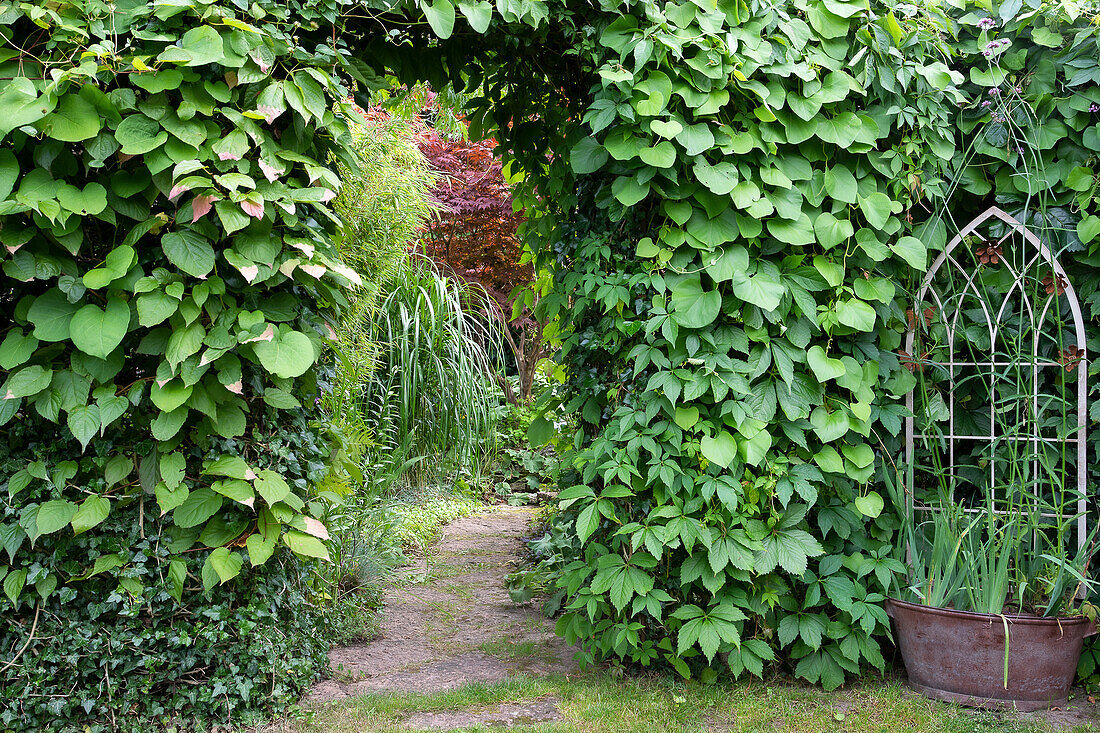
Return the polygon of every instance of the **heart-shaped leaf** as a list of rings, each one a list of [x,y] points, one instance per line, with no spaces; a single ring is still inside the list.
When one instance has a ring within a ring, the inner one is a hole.
[[[700,448],[703,455],[707,460],[724,468],[728,468],[738,456],[738,444],[733,435],[723,430],[713,437],[705,435],[700,442]]]
[[[109,297],[104,311],[90,302],[75,313],[70,324],[71,340],[84,353],[103,359],[107,358],[121,343],[129,327],[131,312],[129,303],[117,297]]]
[[[258,341],[253,345],[257,357],[265,369],[281,378],[301,377],[315,362],[315,355],[312,343],[306,335],[297,331],[286,329],[279,329],[270,341]]]
[[[807,350],[807,362],[815,377],[822,383],[841,376],[847,372],[841,360],[828,357],[821,346],[815,344]]]
[[[856,498],[854,502],[856,508],[860,513],[869,518],[877,518],[881,513],[884,507],[884,502],[881,496],[876,492],[872,491],[867,494]]]

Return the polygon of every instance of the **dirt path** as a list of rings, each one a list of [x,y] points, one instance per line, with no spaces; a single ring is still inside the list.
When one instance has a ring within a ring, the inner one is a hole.
[[[502,507],[488,513],[462,519],[447,526],[439,543],[427,555],[424,581],[396,587],[387,592],[380,637],[369,642],[336,648],[330,654],[335,678],[318,683],[308,696],[310,701],[327,701],[372,692],[435,692],[473,682],[496,683],[516,674],[536,675],[576,671],[572,649],[553,633],[552,623],[540,615],[536,606],[518,607],[510,601],[503,578],[514,569],[532,513],[529,509]]]

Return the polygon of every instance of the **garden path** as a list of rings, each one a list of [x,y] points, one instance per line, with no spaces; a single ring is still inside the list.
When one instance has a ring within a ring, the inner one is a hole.
[[[311,701],[326,701],[375,692],[438,692],[474,682],[497,683],[518,674],[533,676],[576,672],[577,666],[572,660],[574,650],[553,633],[553,624],[538,612],[538,607],[513,605],[504,586],[504,577],[515,568],[533,512],[529,508],[499,507],[489,512],[461,519],[445,527],[440,542],[425,554],[420,575],[423,581],[402,583],[387,592],[381,631],[375,640],[333,649],[330,655],[335,678],[318,683],[308,696]]]

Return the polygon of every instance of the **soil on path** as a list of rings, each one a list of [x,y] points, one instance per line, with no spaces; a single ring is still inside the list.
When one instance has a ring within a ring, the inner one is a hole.
[[[308,698],[312,701],[327,701],[373,692],[436,692],[474,682],[495,683],[516,674],[535,675],[575,672],[574,650],[553,633],[553,623],[540,615],[537,607],[513,605],[504,584],[504,577],[515,569],[532,514],[530,509],[502,507],[491,512],[459,520],[445,527],[440,542],[424,557],[423,581],[404,583],[387,591],[381,633],[374,640],[333,649],[330,654],[334,677],[315,685]]]

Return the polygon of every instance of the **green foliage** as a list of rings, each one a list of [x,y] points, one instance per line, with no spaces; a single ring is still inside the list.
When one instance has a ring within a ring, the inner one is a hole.
[[[1074,5],[1034,0],[936,7],[823,0],[659,4],[651,0],[579,4],[500,0],[495,6],[436,0],[367,7],[382,23],[335,29],[306,16],[302,32],[307,43],[355,43],[355,59],[326,46],[289,47],[280,24],[252,17],[267,37],[229,21],[203,23],[200,10],[152,7],[124,11],[111,31],[133,41],[121,58],[141,92],[100,94],[84,68],[114,78],[117,45],[91,48],[79,68],[60,63],[54,76],[8,61],[16,80],[0,94],[6,155],[0,158],[1,211],[33,220],[37,228],[3,226],[4,272],[21,290],[3,352],[7,393],[0,419],[63,418],[74,447],[115,422],[166,442],[190,427],[184,486],[198,495],[174,506],[189,524],[215,506],[264,510],[254,478],[198,473],[206,435],[243,436],[248,417],[230,387],[261,394],[272,408],[298,398],[304,341],[325,333],[319,309],[340,302],[344,276],[322,230],[334,182],[327,168],[328,135],[343,133],[324,96],[337,91],[322,66],[335,63],[366,90],[385,74],[469,92],[470,133],[494,132],[528,218],[525,229],[541,271],[538,316],[555,319],[546,336],[561,339],[559,404],[575,425],[560,514],[581,545],[560,579],[568,601],[558,629],[584,644],[586,657],[670,664],[684,674],[763,674],[765,662],[784,660],[798,676],[831,689],[869,666],[884,666],[878,640],[889,627],[880,605],[897,567],[890,554],[897,528],[873,483],[897,448],[903,396],[915,382],[895,354],[906,327],[904,288],[948,233],[925,214],[948,200],[960,215],[996,201],[1012,209],[1040,190],[1061,248],[1078,251],[1073,274],[1096,264],[1096,143],[1097,27]],[[451,289],[401,283],[388,291],[386,344],[411,365],[455,328],[455,308],[425,316],[424,303],[456,302]],[[401,435],[416,435],[425,385],[459,384],[457,405],[472,403],[473,382],[451,379],[453,369],[475,372],[474,339],[454,341],[426,379],[403,369],[389,371]],[[85,44],[74,24],[105,40],[107,25],[79,18],[56,31],[68,46],[49,58],[78,58]],[[985,100],[1018,87],[1035,116],[995,120]],[[81,512],[66,475],[47,499],[46,526]],[[460,456],[472,444],[460,410],[414,442],[438,451],[441,435],[460,435]],[[1021,169],[1004,126],[1026,127],[1042,164]],[[121,216],[137,221],[118,239],[72,223],[102,221],[113,235]],[[232,570],[225,550],[205,575],[211,587]],[[118,321],[135,296],[151,296],[127,325]],[[291,527],[286,542],[308,552],[310,535]],[[128,35],[128,13],[159,29]],[[201,73],[214,63],[237,68],[235,78]],[[155,194],[185,201],[173,220],[163,203]],[[363,15],[333,1],[328,18]],[[139,358],[149,357],[145,370],[114,379]],[[209,126],[216,105],[233,129]],[[73,321],[101,327],[73,339]],[[156,492],[159,460],[143,464]],[[24,533],[40,510],[37,505],[19,519]],[[3,15],[32,30],[21,9]],[[1096,289],[1084,291],[1095,326]],[[285,114],[278,141],[266,131]],[[225,330],[206,330],[226,313]],[[134,247],[159,236],[162,247]],[[78,527],[98,516],[90,505]]]
[[[0,243],[4,244],[0,285],[0,422],[8,432],[3,454],[6,494],[0,513],[5,598],[0,603],[5,631],[40,613],[59,632],[41,664],[73,666],[72,675],[30,664],[32,685],[59,685],[28,693],[34,701],[60,690],[67,696],[41,706],[30,701],[15,722],[33,728],[136,720],[129,707],[139,701],[152,715],[236,716],[238,710],[287,704],[324,662],[318,646],[301,640],[314,622],[300,594],[273,602],[265,574],[327,556],[320,516],[326,502],[313,492],[327,452],[303,409],[315,396],[314,365],[356,275],[341,262],[333,240],[340,223],[327,205],[339,188],[335,162],[351,166],[344,88],[331,74],[334,58],[324,4],[297,5],[295,18],[283,3],[245,5],[204,2],[0,4],[0,120]],[[277,660],[287,643],[303,649],[279,669],[243,661],[251,625],[298,617],[278,643],[267,629],[255,639],[257,653]],[[95,608],[125,602],[127,616],[103,615],[100,622],[123,636],[110,644],[148,644],[147,656],[105,650],[109,631],[97,632]],[[136,557],[122,540],[135,520],[151,551]],[[179,613],[203,614],[227,627],[196,621],[172,628]],[[184,640],[192,632],[203,638],[192,664]],[[139,609],[150,625],[144,632],[133,618]],[[18,648],[6,637],[5,659]],[[298,34],[302,23],[318,32]],[[265,696],[248,692],[262,683]]]
[[[358,277],[339,262],[329,236],[337,225],[324,203],[339,185],[327,156],[341,153],[347,127],[325,100],[340,89],[324,71],[325,56],[308,56],[313,67],[288,60],[292,42],[281,25],[258,6],[237,18],[230,9],[183,5],[171,12],[137,5],[102,22],[108,8],[65,6],[50,39],[33,59],[9,51],[3,73],[13,76],[0,110],[19,124],[4,130],[5,164],[13,181],[0,207],[12,319],[4,339],[4,420],[55,431],[77,457],[95,440],[108,439],[138,478],[107,487],[100,478],[110,456],[104,454],[59,478],[27,466],[10,477],[9,493],[14,499],[24,487],[52,486],[48,501],[36,505],[25,492],[17,498],[21,520],[7,527],[15,542],[56,541],[69,524],[85,532],[112,509],[155,495],[163,512],[197,535],[228,498],[238,521],[253,521],[266,540],[301,547],[287,531],[310,530],[301,485],[272,503],[255,493],[260,449],[252,433],[256,424],[279,424],[278,410],[294,410],[312,387],[311,369],[327,331],[326,310],[344,301],[340,290]],[[219,584],[239,573],[241,555],[228,549],[215,557]],[[28,11],[9,7],[4,16],[13,33],[34,27]],[[240,443],[221,458],[210,450],[224,439]],[[90,495],[96,508],[76,515],[74,502]],[[179,469],[167,475],[160,467],[167,461]],[[83,65],[69,63],[88,48]],[[232,470],[220,467],[231,456]]]
[[[491,385],[495,354],[500,354],[499,339],[491,323],[482,314],[492,312],[480,306],[486,296],[483,291],[454,278],[442,276],[429,261],[415,255],[405,255],[379,284],[378,296],[359,299],[341,326],[341,335],[334,347],[338,361],[333,388],[324,400],[345,430],[363,436],[361,462],[390,465],[413,483],[438,482],[453,469],[479,471],[493,451],[496,394]]]
[[[184,720],[193,727],[248,719],[278,711],[295,702],[326,664],[330,622],[321,615],[309,587],[310,565],[283,553],[263,568],[223,585],[222,576],[237,569],[225,544],[237,547],[248,525],[220,494],[208,492],[214,510],[202,529],[181,529],[151,495],[143,501],[113,503],[107,517],[98,496],[90,495],[75,508],[66,500],[48,499],[56,490],[49,484],[94,471],[103,460],[89,456],[69,462],[66,447],[19,434],[27,428],[17,425],[6,437],[21,449],[13,452],[0,444],[0,471],[15,478],[26,461],[28,443],[36,460],[30,470],[48,477],[21,490],[30,506],[46,507],[59,523],[66,517],[76,529],[95,523],[94,530],[62,533],[52,542],[29,545],[9,529],[2,533],[5,559],[20,558],[23,566],[4,575],[5,603],[19,602],[18,612],[5,611],[0,646],[5,652],[5,669],[0,674],[0,728],[6,731],[69,730],[79,720],[80,730],[142,730]],[[324,474],[327,449],[317,432],[300,417],[282,428],[258,437],[270,449],[264,462],[293,485],[319,482]],[[106,462],[103,480],[118,484],[134,470],[131,460],[116,457]],[[8,528],[21,518],[19,506],[8,502],[0,510],[0,521]],[[221,470],[236,473],[235,461],[223,461]],[[114,450],[102,440],[95,445],[107,456]],[[250,560],[256,555],[252,534],[248,545]],[[65,577],[69,582],[57,588],[52,578]],[[168,460],[161,470],[172,471]]]
[[[884,666],[878,640],[889,628],[880,605],[899,567],[892,555],[898,520],[885,511],[876,480],[897,453],[906,394],[916,381],[898,358],[912,276],[946,240],[947,227],[927,216],[949,202],[959,221],[995,202],[1015,211],[1041,187],[1061,251],[1091,242],[1096,131],[1097,31],[1078,7],[1056,2],[958,3],[947,8],[828,0],[794,0],[779,6],[759,2],[675,3],[632,0],[593,5],[525,3],[522,15],[506,2],[471,59],[464,17],[437,4],[422,18],[442,42],[432,45],[417,8],[401,6],[410,48],[388,52],[387,65],[408,84],[425,77],[436,90],[453,81],[471,94],[470,134],[492,130],[516,185],[537,267],[552,275],[537,314],[550,318],[566,380],[556,397],[577,428],[560,441],[575,447],[563,479],[562,516],[585,546],[561,578],[570,602],[558,630],[584,645],[588,659],[616,656],[641,665],[661,662],[709,678],[718,667],[761,675],[766,661],[781,659],[800,677],[833,688],[868,666]],[[1033,117],[993,119],[992,89],[1025,97]],[[1041,160],[1023,169],[1020,152],[1007,146],[1006,124],[1025,128]]]
[[[991,31],[979,26],[981,8],[938,10],[825,1],[783,5],[608,3],[597,9],[548,7],[552,31],[508,30],[574,49],[560,67],[529,65],[546,84],[494,77],[471,126],[526,117],[534,99],[559,103],[538,131],[497,129],[507,161],[527,171],[531,232],[542,241],[537,262],[554,274],[553,290],[540,300],[541,313],[558,318],[567,383],[559,396],[576,421],[574,472],[563,485],[563,515],[586,546],[561,579],[571,601],[558,629],[584,644],[590,658],[618,656],[643,665],[662,660],[689,674],[720,660],[734,673],[761,673],[765,662],[782,656],[802,678],[832,688],[867,665],[883,666],[877,638],[889,629],[880,605],[900,565],[891,556],[896,524],[872,483],[898,446],[903,396],[915,382],[896,355],[906,324],[904,293],[911,276],[946,239],[946,227],[921,227],[926,212],[948,199],[960,214],[986,206],[993,192],[1009,204],[1034,183],[1012,173],[1017,152],[978,145],[979,159],[963,153],[966,136],[997,130],[983,103],[998,83],[983,52],[994,39],[1011,38],[1004,92],[1019,84],[1051,136],[1038,150],[1060,151],[1086,167],[1095,123],[1083,113],[1095,70],[1096,31],[1051,2],[1035,14],[1014,3],[997,8]],[[526,58],[490,32],[488,65],[510,51],[521,68]],[[1057,52],[1032,39],[1064,32]],[[1053,61],[1056,52],[1079,63],[1068,72]],[[1073,124],[1044,123],[1065,110]]]
[[[488,390],[484,343],[468,327],[468,292],[457,282],[443,278],[426,262],[410,255],[427,217],[433,212],[428,193],[434,181],[407,124],[373,119],[353,130],[358,168],[341,170],[343,186],[333,208],[345,224],[339,244],[342,256],[356,267],[364,279],[338,327],[333,369],[323,372],[320,400],[336,449],[324,487],[343,497],[322,516],[331,534],[331,564],[323,567],[315,580],[325,590],[327,611],[338,627],[337,638],[348,639],[371,634],[378,620],[382,591],[394,568],[408,563],[407,549],[424,550],[437,536],[441,524],[470,513],[479,506],[466,479],[476,483],[477,456],[491,446],[495,398]]]

